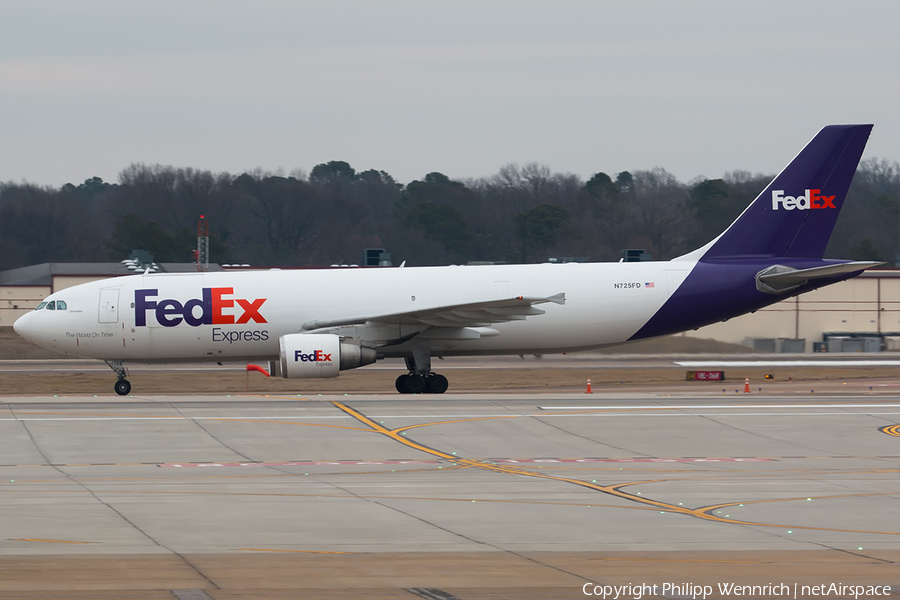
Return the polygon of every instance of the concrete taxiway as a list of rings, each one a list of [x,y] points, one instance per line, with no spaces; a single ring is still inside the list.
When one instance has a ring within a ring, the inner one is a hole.
[[[548,355],[453,357],[440,361],[440,370],[467,369],[610,369],[768,367],[896,367],[900,366],[900,354],[891,352],[863,355],[856,353],[829,353],[794,355],[788,354],[748,354],[723,356],[719,355],[647,354],[630,354],[608,355],[584,352],[580,353]],[[68,358],[64,359],[28,359],[0,361],[0,373],[58,373],[109,372],[109,368],[103,361],[88,359]],[[181,371],[201,373],[242,372],[246,370],[246,362],[204,363],[185,362],[168,364],[162,363],[153,364],[129,363],[129,369],[136,371]],[[365,367],[366,371],[386,370],[399,372],[405,368],[402,359],[384,359]]]
[[[401,396],[396,395],[258,396],[7,397],[0,404],[0,598],[103,597],[280,598],[336,597],[425,598],[583,598],[582,585],[682,582],[900,584],[900,402],[894,393],[818,397],[673,395],[658,393]]]

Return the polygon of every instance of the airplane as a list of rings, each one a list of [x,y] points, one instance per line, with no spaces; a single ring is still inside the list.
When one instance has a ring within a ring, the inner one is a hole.
[[[823,255],[873,125],[833,125],[824,127],[724,232],[701,248],[668,261],[382,268],[140,274],[87,283],[54,293],[14,323],[16,333],[40,346],[75,356],[104,360],[117,375],[114,391],[122,396],[131,393],[125,363],[268,361],[269,373],[286,378],[326,378],[391,357],[405,358],[406,368],[394,384],[399,393],[444,393],[450,385],[446,377],[432,371],[432,357],[570,353],[690,330],[741,315],[817,288],[847,280],[882,262],[823,259]]]

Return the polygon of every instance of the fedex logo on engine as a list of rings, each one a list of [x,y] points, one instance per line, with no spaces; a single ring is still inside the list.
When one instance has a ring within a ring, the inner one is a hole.
[[[135,291],[135,326],[146,326],[146,315],[148,310],[154,310],[157,322],[164,327],[174,327],[184,322],[193,327],[204,325],[243,324],[252,321],[258,323],[267,323],[266,319],[258,312],[267,298],[251,300],[236,298],[224,298],[234,294],[232,287],[217,287],[213,288],[202,288],[202,297],[184,302],[172,299],[154,300],[149,299],[158,295],[158,289],[140,289]],[[222,311],[234,308],[235,302],[243,311],[242,315],[228,314]]]
[[[793,210],[795,209],[802,210],[832,208],[837,208],[833,203],[835,196],[828,196],[820,195],[821,189],[806,189],[804,194],[796,197],[792,196],[785,196],[783,190],[772,190],[772,210],[779,210],[779,205],[785,210]]]
[[[301,350],[297,350],[293,353],[295,354],[294,362],[314,362],[319,363],[328,362],[328,363],[332,362],[332,354],[323,352],[322,350],[316,350],[311,353],[305,353]]]

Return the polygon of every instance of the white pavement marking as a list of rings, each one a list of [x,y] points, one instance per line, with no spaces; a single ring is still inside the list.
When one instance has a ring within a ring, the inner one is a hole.
[[[539,410],[621,410],[636,411],[649,409],[654,412],[630,412],[624,413],[610,412],[578,414],[578,418],[591,417],[631,416],[640,417],[669,416],[773,416],[866,414],[871,415],[891,415],[900,414],[896,412],[849,411],[823,412],[837,408],[851,409],[870,408],[900,408],[900,404],[813,404],[805,405],[793,404],[791,405],[730,405],[613,406],[538,407]],[[276,419],[305,421],[334,419],[355,420],[349,415],[302,416],[233,415],[229,416],[149,416],[97,417],[93,416],[77,417],[3,417],[0,421],[104,421],[207,420],[241,421],[250,420],[271,421]],[[371,419],[405,419],[416,418],[439,419],[480,419],[485,418],[556,417],[576,416],[548,413],[534,414],[442,414],[420,415],[380,415],[370,416]],[[723,409],[757,409],[757,411],[737,413],[733,412],[658,412],[681,410],[721,410]],[[804,409],[811,412],[759,412],[760,409]]]
[[[777,462],[772,458],[649,458],[615,459],[586,458],[580,459],[500,459],[496,458],[478,459],[489,464],[540,464],[551,463],[555,464],[578,463],[694,463],[721,462]],[[241,462],[193,463],[160,463],[155,466],[163,468],[208,467],[282,466],[339,466],[346,465],[350,466],[369,465],[407,465],[440,464],[445,461],[434,460],[422,461],[410,460],[408,461],[300,461],[278,462]]]
[[[533,415],[526,416],[555,417],[569,416],[588,417],[649,417],[672,416],[805,416],[842,415],[844,416],[852,414],[877,415],[900,415],[900,412],[863,412],[845,411],[843,412],[820,412],[790,413],[778,412],[766,413],[762,412],[742,413],[718,413],[696,412],[666,413],[662,412],[646,413],[594,413],[579,415],[563,415],[555,414]]]
[[[778,408],[899,408],[900,404],[833,404],[827,403],[825,404],[763,404],[721,405],[663,405],[641,406],[564,406],[560,407],[554,406],[547,407],[539,406],[539,410],[595,410],[652,408],[677,410],[684,409],[719,409],[742,408],[765,408],[769,409]]]
[[[900,366],[900,360],[791,360],[737,361],[707,360],[705,361],[675,361],[674,364],[685,367],[780,367],[784,366],[805,367],[833,367],[837,366],[846,367],[871,366]]]

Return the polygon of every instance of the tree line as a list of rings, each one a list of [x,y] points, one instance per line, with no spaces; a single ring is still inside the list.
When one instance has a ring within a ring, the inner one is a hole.
[[[669,259],[703,245],[721,232],[764,188],[773,176],[734,171],[718,179],[698,178],[684,184],[663,168],[613,174],[598,172],[586,181],[571,173],[556,173],[537,163],[507,165],[488,178],[454,180],[437,171],[404,185],[382,170],[357,171],[345,161],[330,161],[305,172],[248,171],[238,175],[162,165],[133,164],[122,170],[115,184],[93,176],[82,183],[54,187],[12,182],[0,183],[0,270],[46,262],[119,261],[136,248],[152,252],[157,262],[191,262],[196,245],[196,223],[201,214],[210,222],[210,260],[221,263],[248,263],[255,266],[310,266],[361,263],[364,248],[386,248],[396,264],[405,259],[408,265],[459,264],[474,261],[542,262],[551,257],[577,257],[595,261],[618,260],[624,248],[644,248],[656,259]],[[825,256],[829,257],[894,261],[900,250],[900,163],[869,158],[861,162]]]

